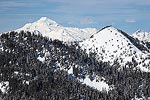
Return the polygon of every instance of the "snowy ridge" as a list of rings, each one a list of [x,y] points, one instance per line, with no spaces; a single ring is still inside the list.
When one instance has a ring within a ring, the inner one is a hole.
[[[150,33],[149,32],[141,31],[143,30],[139,30],[132,34],[133,37],[139,39],[140,41],[149,42],[150,42]]]
[[[124,66],[127,62],[137,61],[136,62],[138,63],[137,67],[139,67],[144,71],[149,71],[149,68],[150,60],[146,58],[149,58],[149,55],[144,53],[138,48],[133,44],[127,36],[127,34],[122,34],[121,31],[111,26],[108,26],[102,29],[92,36],[91,37],[91,38],[84,41],[80,44],[84,50],[85,48],[87,52],[87,53],[94,52],[96,52],[98,54],[97,59],[108,62],[112,63],[116,60],[118,60],[120,64]],[[143,61],[145,63],[140,63]]]
[[[60,25],[54,21],[46,17],[44,17],[40,18],[38,21],[31,23],[29,23],[25,25],[21,28],[16,30],[17,31],[22,31],[20,30],[28,31],[36,33],[40,33],[44,36],[47,36],[53,39],[58,39],[62,41],[81,41],[88,38],[94,33],[96,33],[97,29],[93,28],[82,28],[84,29],[69,27],[64,27]]]

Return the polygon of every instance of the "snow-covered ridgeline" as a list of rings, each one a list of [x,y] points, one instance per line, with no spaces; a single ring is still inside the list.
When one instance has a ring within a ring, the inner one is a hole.
[[[85,39],[89,38],[92,34],[97,32],[97,29],[95,28],[80,28],[68,27],[64,27],[61,25],[50,19],[46,17],[44,17],[40,18],[38,21],[31,23],[29,23],[25,25],[21,28],[20,28],[15,31],[22,31],[20,30],[28,31],[36,33],[39,33],[43,35],[44,36],[46,36],[53,39],[59,39],[59,40],[68,42],[69,40],[69,42],[72,41],[83,41]]]

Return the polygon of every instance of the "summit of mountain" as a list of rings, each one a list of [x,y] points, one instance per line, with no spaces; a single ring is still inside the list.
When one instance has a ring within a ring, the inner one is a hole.
[[[79,28],[69,27],[65,27],[59,24],[51,19],[50,19],[46,17],[41,17],[40,19],[32,23],[25,24],[24,26],[16,30],[17,31],[22,31],[20,30],[26,31],[33,32],[37,34],[39,34],[39,33],[43,35],[44,36],[46,36],[53,39],[58,39],[58,40],[67,42],[74,41],[82,41],[87,38],[88,38],[94,33],[96,33],[97,29],[95,28]]]
[[[129,62],[137,62],[135,63],[137,64],[131,66],[137,67],[138,67],[144,71],[149,71],[148,67],[149,69],[150,60],[146,58],[150,58],[149,57],[148,49],[141,44],[138,43],[138,41],[136,41],[136,39],[121,30],[116,28],[112,26],[107,26],[101,29],[102,30],[97,31],[97,33],[91,36],[90,39],[87,39],[81,43],[79,44],[81,45],[83,49],[85,49],[88,54],[91,53],[97,53],[96,58],[103,61],[109,62],[112,64],[117,60],[120,64],[122,66],[130,66],[132,65],[128,65]]]

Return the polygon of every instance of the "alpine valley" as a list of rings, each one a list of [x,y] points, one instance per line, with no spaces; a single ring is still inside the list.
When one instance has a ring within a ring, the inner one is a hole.
[[[99,30],[95,28],[82,28],[65,27],[50,19],[46,17],[42,17],[37,22],[29,23],[18,29],[13,31],[2,33],[0,35],[0,99],[3,100],[150,100],[150,33],[139,30],[131,35],[123,31],[112,26],[106,26]]]

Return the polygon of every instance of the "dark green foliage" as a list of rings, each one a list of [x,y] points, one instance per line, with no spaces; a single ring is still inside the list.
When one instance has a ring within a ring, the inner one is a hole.
[[[136,94],[139,97],[150,97],[150,74],[145,72],[141,72],[141,71],[137,69],[133,70],[134,66],[136,66],[136,60],[132,59],[133,61],[126,64],[130,67],[126,68],[126,66],[119,70],[120,66],[117,59],[111,67],[108,62],[97,61],[95,58],[97,53],[92,53],[88,54],[78,46],[78,43],[72,43],[68,45],[58,40],[52,40],[46,37],[42,37],[40,34],[36,35],[29,32],[23,32],[23,31],[19,33],[13,32],[8,33],[0,35],[0,42],[2,45],[3,49],[0,53],[0,83],[7,81],[9,82],[9,89],[5,94],[0,91],[0,99],[5,100],[83,100],[130,100],[135,97]],[[103,80],[102,78],[103,76],[106,80],[105,81],[111,86],[112,84],[114,88],[108,92],[104,91],[101,92],[86,85],[79,82],[76,78],[84,79],[88,74],[91,81],[96,78],[94,77],[97,76],[101,79],[97,81]],[[73,69],[73,75],[67,73],[71,66]],[[45,57],[44,63],[37,59],[40,57]]]
[[[150,42],[145,42],[146,47],[150,50]],[[142,42],[143,44],[145,43],[143,42]]]

